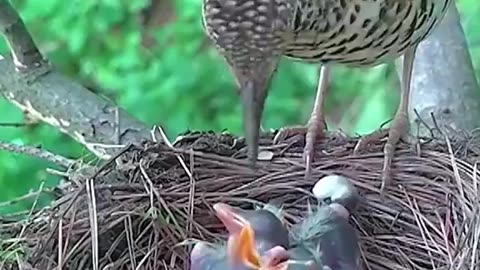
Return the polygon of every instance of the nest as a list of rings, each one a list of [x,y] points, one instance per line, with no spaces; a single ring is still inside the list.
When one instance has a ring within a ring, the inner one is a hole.
[[[212,205],[220,200],[245,209],[272,200],[283,203],[286,218],[290,225],[300,220],[312,199],[310,191],[317,178],[332,174],[339,174],[351,178],[365,200],[352,219],[352,224],[357,228],[366,269],[474,269],[479,263],[480,223],[478,219],[479,185],[475,160],[478,155],[477,149],[461,140],[429,140],[414,147],[403,142],[398,145],[392,169],[394,181],[383,198],[379,192],[383,155],[384,139],[372,143],[367,152],[355,156],[351,154],[358,139],[335,135],[319,142],[317,148],[322,150],[315,159],[311,179],[305,179],[302,162],[303,138],[293,138],[281,144],[273,145],[271,134],[261,139],[264,161],[259,162],[259,169],[253,172],[244,158],[246,154],[245,142],[227,134],[201,133],[189,133],[178,139],[172,147],[162,144],[146,143],[141,146],[131,146],[93,172],[81,169],[73,173],[67,185],[57,189],[61,196],[48,208],[32,214],[22,222],[4,220],[0,225],[0,234],[8,234],[12,239],[0,241],[1,269],[17,269],[22,266],[34,269],[168,269],[187,269],[190,245],[180,245],[184,240],[193,238],[214,241],[226,238],[223,227],[212,213]]]

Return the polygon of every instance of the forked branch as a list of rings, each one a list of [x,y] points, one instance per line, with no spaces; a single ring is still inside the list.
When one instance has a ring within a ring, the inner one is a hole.
[[[134,118],[122,109],[108,101],[97,96],[81,85],[54,71],[42,55],[18,14],[7,0],[0,0],[0,30],[6,39],[11,49],[12,57],[7,59],[0,56],[0,95],[4,97],[29,115],[34,117],[57,128],[87,147],[92,153],[101,158],[109,158],[121,146],[151,138],[149,128],[143,123]],[[117,147],[110,147],[113,145],[120,145]]]

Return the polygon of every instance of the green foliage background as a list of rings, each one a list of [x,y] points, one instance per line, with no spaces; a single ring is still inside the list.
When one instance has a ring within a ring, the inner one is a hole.
[[[226,130],[241,135],[241,108],[234,90],[234,82],[223,61],[211,46],[202,30],[200,12],[201,0],[159,0],[163,3],[170,1],[170,9],[160,8],[162,22],[150,27],[143,26],[140,19],[140,11],[149,4],[149,0],[17,0],[12,2],[19,12],[40,48],[60,71],[90,87],[94,91],[113,100],[132,114],[150,125],[161,124],[172,138],[186,129],[217,130]],[[392,117],[398,102],[398,82],[393,68],[391,64],[363,70],[336,67],[333,72],[332,86],[327,99],[328,123],[330,129],[340,128],[350,134],[370,132]],[[272,85],[263,120],[263,128],[277,128],[288,125],[302,124],[307,121],[312,106],[318,74],[318,66],[284,60],[281,65]],[[35,159],[0,151],[0,215],[29,208],[33,199],[7,205],[2,203],[39,188],[41,183],[53,187],[59,180],[47,174],[45,168],[52,165]],[[49,150],[73,158],[78,158],[88,154],[85,149],[51,127],[44,125],[22,128],[0,127],[0,140],[21,144],[40,145]],[[458,4],[475,66],[479,75],[480,55],[480,2],[476,0],[459,0]],[[0,123],[23,122],[23,112],[0,98]],[[142,46],[142,40],[148,34],[153,42],[152,46]],[[5,43],[0,39],[0,53],[8,51]],[[48,203],[48,195],[40,199],[40,206]]]

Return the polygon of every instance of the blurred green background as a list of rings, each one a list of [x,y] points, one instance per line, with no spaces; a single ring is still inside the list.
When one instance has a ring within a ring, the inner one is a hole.
[[[226,129],[232,133],[241,134],[241,108],[234,90],[234,81],[224,63],[204,35],[201,24],[201,0],[151,0],[103,0],[15,0],[11,2],[19,12],[40,48],[60,71],[89,87],[93,91],[112,100],[149,125],[161,124],[172,139],[179,133],[189,129],[213,130],[220,131]],[[394,68],[392,63],[365,70],[336,67],[327,101],[327,121],[330,129],[340,128],[349,134],[370,132],[392,117],[397,105],[399,90]],[[313,102],[318,75],[318,66],[284,60],[273,82],[263,120],[263,128],[278,128],[285,125],[302,124],[307,121]],[[53,165],[38,160],[1,151],[0,156],[0,215],[29,208],[34,198],[13,204],[2,203],[37,189],[43,183],[48,188],[58,183],[58,179],[46,173],[45,168]],[[40,145],[47,149],[71,158],[79,158],[88,154],[84,148],[47,125],[39,124],[25,127],[0,127],[0,140],[19,144]],[[458,0],[458,4],[476,70],[480,74],[480,0]],[[0,123],[24,123],[22,111],[0,98]],[[7,45],[0,39],[0,53],[7,53]],[[49,196],[41,196],[40,206],[47,204]]]

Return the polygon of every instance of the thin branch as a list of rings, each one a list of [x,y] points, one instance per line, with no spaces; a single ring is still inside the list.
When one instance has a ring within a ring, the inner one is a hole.
[[[26,127],[32,125],[29,123],[0,123],[0,127],[11,127],[15,128],[20,127]]]
[[[0,149],[15,153],[28,155],[34,157],[42,159],[53,163],[57,165],[65,168],[69,168],[75,164],[75,161],[61,156],[40,148],[30,146],[26,146],[18,145],[0,141]]]
[[[9,43],[14,61],[0,57],[0,94],[27,114],[39,120],[54,126],[86,147],[99,158],[108,159],[119,149],[106,147],[103,145],[125,145],[151,139],[148,127],[112,103],[99,97],[81,85],[50,69],[34,42],[18,14],[6,0],[0,0],[0,29]]]
[[[42,188],[35,191],[30,192],[26,194],[15,198],[11,200],[7,201],[0,202],[0,207],[7,207],[12,206],[19,203],[28,201],[33,199],[34,201],[42,194],[48,194],[57,197],[59,193],[56,191],[56,187],[52,188]],[[0,221],[2,221],[1,217]]]

